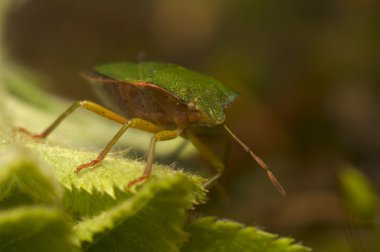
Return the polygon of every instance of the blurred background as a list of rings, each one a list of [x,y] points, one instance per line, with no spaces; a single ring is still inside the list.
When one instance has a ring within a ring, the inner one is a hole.
[[[380,2],[373,0],[282,0],[229,1],[225,0],[175,0],[137,1],[115,0],[103,1],[30,0],[13,2],[5,20],[4,41],[7,55],[15,62],[43,76],[45,80],[44,90],[71,100],[94,99],[88,84],[78,76],[79,72],[103,62],[133,60],[156,60],[173,62],[214,77],[239,92],[241,96],[227,111],[227,124],[242,139],[267,161],[289,194],[284,198],[274,190],[264,173],[236,143],[231,144],[226,160],[227,169],[220,181],[220,189],[211,191],[209,203],[197,209],[202,214],[232,219],[285,236],[292,236],[318,251],[380,251],[380,232],[377,194],[380,188]]]

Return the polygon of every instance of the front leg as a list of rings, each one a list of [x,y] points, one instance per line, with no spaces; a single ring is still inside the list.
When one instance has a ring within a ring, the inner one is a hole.
[[[22,127],[17,127],[15,131],[26,134],[32,137],[37,139],[46,138],[59,124],[77,109],[81,107],[87,110],[97,114],[108,119],[116,122],[122,124],[128,123],[128,119],[96,103],[86,100],[82,100],[84,101],[79,101],[74,103],[65,111],[42,132],[37,134],[33,133],[26,129]]]
[[[116,143],[129,127],[135,128],[138,129],[149,132],[158,132],[160,129],[160,127],[154,124],[139,118],[135,118],[130,120],[119,129],[119,130],[109,142],[106,146],[97,157],[97,158],[87,163],[79,165],[76,169],[75,173],[77,174],[82,170],[86,168],[91,167],[101,162],[109,152]]]

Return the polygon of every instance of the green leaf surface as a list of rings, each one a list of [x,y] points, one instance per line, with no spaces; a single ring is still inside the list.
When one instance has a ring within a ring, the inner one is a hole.
[[[241,224],[232,221],[224,220],[217,221],[214,217],[206,217],[191,221],[185,230],[190,234],[189,240],[181,250],[185,252],[194,252],[198,251],[207,252],[230,252],[234,251],[245,252],[305,252],[312,251],[308,248],[298,244],[294,244],[294,240],[290,238],[277,238],[277,236],[257,229],[253,227],[245,227]]]
[[[4,206],[5,202],[9,205],[9,201],[4,201],[7,197],[12,196],[11,201],[16,202],[21,202],[24,200],[47,204],[55,204],[59,202],[62,197],[62,189],[60,184],[55,180],[53,172],[41,162],[39,162],[36,158],[32,156],[30,152],[20,147],[18,148],[6,148],[0,152],[0,206]],[[21,197],[18,198],[13,194],[17,194]]]
[[[84,152],[50,145],[39,142],[29,142],[28,146],[39,154],[53,169],[59,181],[66,189],[63,201],[63,207],[74,216],[80,216],[78,223],[75,228],[78,244],[87,240],[87,245],[95,240],[95,245],[89,246],[90,250],[101,251],[106,248],[114,248],[109,251],[120,251],[127,248],[131,251],[153,251],[157,249],[163,251],[177,251],[177,246],[186,239],[186,235],[182,230],[186,217],[185,210],[190,208],[195,204],[204,200],[204,190],[202,186],[203,179],[155,164],[152,178],[136,191],[124,191],[126,183],[141,174],[145,164],[139,161],[109,157],[101,165],[83,172],[79,176],[73,173],[74,167],[95,157],[95,153]]]
[[[46,180],[55,184],[55,177],[64,188],[64,195],[62,201],[63,209],[78,221],[75,227],[76,243],[94,251],[102,251],[106,248],[113,248],[107,251],[123,251],[127,249],[133,251],[178,251],[178,247],[186,240],[187,234],[182,230],[187,218],[186,210],[192,208],[194,204],[204,201],[204,189],[202,185],[204,179],[163,166],[155,165],[153,175],[148,182],[132,191],[125,191],[125,186],[127,182],[140,175],[144,167],[144,162],[114,157],[107,158],[101,165],[83,172],[79,175],[74,175],[75,166],[79,164],[90,160],[95,157],[96,153],[75,150],[49,144],[43,141],[35,141],[21,136],[20,141],[28,147],[29,151],[24,151],[17,155],[9,155],[11,161],[3,162],[1,171],[4,178],[14,178],[25,173],[24,169],[31,168],[24,175],[26,180],[33,181],[43,189],[35,190],[45,192],[49,187],[43,179],[26,175],[32,171],[38,170],[40,162],[33,166],[24,160],[29,160],[24,156],[29,156],[31,152],[40,157],[54,172],[54,176]],[[3,153],[11,153],[8,148],[3,147]],[[34,191],[30,185],[28,191]],[[14,192],[11,197],[15,197]]]
[[[0,251],[34,251],[45,252],[55,251],[57,252],[80,251],[78,247],[75,246],[73,241],[71,225],[67,218],[62,211],[53,208],[32,206],[34,207],[21,207],[4,211],[0,211]]]
[[[179,175],[168,177],[163,181],[158,181],[146,184],[138,193],[136,196],[93,218],[84,221],[78,224],[75,229],[80,240],[92,242],[95,235],[95,244],[89,248],[89,251],[104,251],[107,249],[111,251],[179,251],[178,246],[182,244],[186,239],[187,235],[182,229],[187,217],[185,210],[191,208],[194,203],[195,199],[191,192],[196,191],[195,184],[185,175],[177,174]]]
[[[116,157],[107,157],[102,163],[95,167],[84,170],[77,176],[74,172],[77,165],[90,161],[95,158],[97,154],[95,153],[83,151],[47,144],[43,142],[30,141],[26,145],[39,155],[53,170],[56,177],[65,190],[63,198],[63,207],[74,216],[93,216],[129,198],[139,195],[140,191],[129,190],[125,191],[126,184],[142,174],[145,164],[140,161],[133,160]],[[178,176],[185,175],[181,171],[177,171],[167,166],[154,165],[153,170],[153,174],[146,184],[157,182],[165,183],[165,180]],[[202,184],[205,180],[199,177],[188,174],[186,175],[196,186],[197,190],[193,190],[194,203],[204,201],[204,194]]]

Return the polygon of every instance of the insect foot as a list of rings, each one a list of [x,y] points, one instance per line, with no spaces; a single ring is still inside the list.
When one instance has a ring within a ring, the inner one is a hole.
[[[133,180],[128,183],[127,188],[130,188],[136,185],[145,181],[150,177],[146,175],[142,175],[142,176]]]
[[[37,134],[33,133],[26,129],[22,127],[18,127],[14,128],[14,130],[16,133],[21,133],[27,135],[32,138],[35,139],[41,139],[45,138],[45,135],[41,134]]]

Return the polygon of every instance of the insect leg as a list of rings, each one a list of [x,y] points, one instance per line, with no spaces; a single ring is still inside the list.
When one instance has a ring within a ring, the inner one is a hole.
[[[108,109],[100,105],[90,101],[86,100],[82,101],[78,101],[73,104],[65,111],[48,127],[41,133],[37,134],[34,134],[24,128],[16,128],[17,131],[20,132],[27,134],[34,138],[46,138],[63,120],[78,108],[81,107],[113,121],[117,122],[121,124],[125,124],[128,120],[124,117],[115,113]]]
[[[154,161],[155,152],[155,148],[156,142],[163,141],[165,141],[173,139],[179,136],[181,132],[181,131],[177,130],[174,130],[170,131],[161,131],[155,134],[151,139],[149,147],[149,151],[145,168],[142,175],[128,183],[128,187],[130,187],[147,179],[150,175],[152,170],[152,166]]]
[[[93,166],[101,162],[109,152],[115,144],[125,132],[129,127],[136,128],[146,131],[151,132],[158,132],[160,128],[154,124],[139,118],[135,118],[128,121],[123,125],[106,146],[97,157],[97,158],[87,163],[78,166],[75,172],[77,174],[82,170],[89,167]]]
[[[123,125],[106,146],[97,157],[97,158],[87,163],[79,165],[76,169],[75,172],[77,174],[82,170],[89,167],[93,166],[101,162],[105,157],[114,145],[124,133],[130,126],[128,122],[127,124]]]
[[[194,146],[199,152],[205,160],[209,162],[214,169],[215,171],[215,175],[208,180],[205,184],[206,187],[210,185],[221,176],[223,171],[225,167],[221,159],[204,144],[202,142],[191,130],[186,130],[186,136],[191,142]]]

